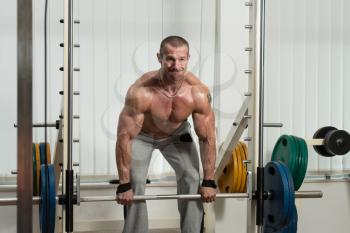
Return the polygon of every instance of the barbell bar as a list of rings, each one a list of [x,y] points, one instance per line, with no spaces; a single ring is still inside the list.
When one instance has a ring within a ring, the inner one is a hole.
[[[183,200],[200,199],[202,195],[198,194],[185,194],[181,195],[134,195],[134,201],[157,200],[169,200],[174,199],[179,200],[179,199]],[[116,196],[86,196],[84,197],[80,197],[80,202],[97,202],[116,201]],[[294,193],[296,198],[323,198],[323,191],[298,191]],[[216,198],[230,198],[241,199],[248,198],[248,193],[220,193],[216,195]],[[0,206],[17,205],[17,198],[10,197],[12,198],[0,198]],[[33,204],[39,204],[40,200],[40,196],[35,196],[37,197],[33,197]],[[56,197],[56,201],[58,201],[59,197]]]

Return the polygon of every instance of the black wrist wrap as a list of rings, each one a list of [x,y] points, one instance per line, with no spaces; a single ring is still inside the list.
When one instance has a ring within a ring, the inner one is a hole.
[[[201,186],[204,187],[210,187],[215,189],[217,188],[217,184],[216,184],[215,180],[207,180],[203,179],[202,184]]]
[[[118,185],[116,193],[119,194],[119,193],[123,193],[131,189],[131,184],[129,181],[128,183],[120,184]]]

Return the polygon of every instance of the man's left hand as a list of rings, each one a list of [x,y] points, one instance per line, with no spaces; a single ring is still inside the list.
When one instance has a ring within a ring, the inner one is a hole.
[[[215,201],[216,197],[217,190],[213,188],[209,187],[200,187],[199,192],[201,194],[201,198],[203,202],[205,202],[209,203]]]

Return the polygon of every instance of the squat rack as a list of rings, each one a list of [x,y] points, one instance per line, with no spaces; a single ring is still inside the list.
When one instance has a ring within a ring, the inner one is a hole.
[[[264,34],[265,12],[265,0],[253,0],[244,4],[250,8],[250,21],[246,28],[250,30],[250,39],[251,53],[249,62],[250,68],[245,72],[249,77],[249,93],[247,93],[247,111],[244,111],[242,116],[248,126],[249,155],[252,159],[248,167],[251,172],[251,186],[255,193],[256,201],[252,197],[252,190],[246,194],[224,195],[219,193],[218,197],[229,198],[248,198],[247,232],[262,232],[263,200],[263,131],[264,123],[263,114],[264,108],[263,104],[264,96]],[[0,204],[17,204],[17,219],[17,233],[32,233],[32,205],[38,203],[39,199],[32,197],[32,162],[31,157],[25,155],[31,154],[32,132],[32,69],[33,65],[32,56],[32,0],[17,0],[18,34],[17,38],[18,76],[18,117],[17,168],[18,172],[17,179],[17,198],[0,200]],[[73,139],[72,135],[73,103],[73,36],[73,0],[64,0],[64,46],[64,67],[64,132],[64,148],[63,169],[66,175],[63,179],[63,190],[65,202],[62,208],[67,215],[62,219],[66,232],[73,232],[73,190],[72,147]],[[159,195],[151,196],[134,197],[144,200],[177,199],[182,198],[177,195],[168,196]],[[321,192],[317,191],[307,192],[296,192],[296,197],[303,198],[311,198],[323,196]],[[80,202],[101,201],[113,201],[116,197],[82,197]],[[270,124],[265,126],[275,127],[279,125]],[[195,197],[188,196],[184,198],[199,198],[196,194]]]

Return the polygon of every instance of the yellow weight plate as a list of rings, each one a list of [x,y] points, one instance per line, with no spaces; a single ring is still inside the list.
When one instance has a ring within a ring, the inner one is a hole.
[[[240,193],[243,192],[245,184],[244,175],[245,175],[244,172],[245,168],[243,162],[244,159],[245,161],[245,153],[242,145],[240,141],[237,145],[240,151],[240,158],[239,162],[240,168],[239,174],[240,172],[240,184],[238,192]]]
[[[47,164],[51,164],[51,159],[50,144],[48,143],[46,143],[46,158]]]
[[[236,193],[240,193],[241,188],[242,184],[242,180],[243,164],[243,154],[244,152],[242,147],[241,149],[241,146],[239,142],[238,141],[236,148],[237,146],[238,152],[236,157],[237,157],[238,176],[238,181]]]
[[[38,143],[36,143],[35,146],[35,153],[36,151],[35,155],[37,168],[36,166],[36,172],[37,176],[36,174],[37,184],[38,184],[36,188],[36,193],[39,194],[40,194],[40,169],[41,165],[39,164],[41,164],[40,157],[40,147]]]
[[[218,184],[220,192],[223,193],[227,193],[231,192],[232,188],[233,171],[232,167],[233,167],[232,159],[232,155],[231,158],[228,164],[227,164],[218,180]]]
[[[242,184],[243,184],[241,188],[241,192],[246,192],[246,188],[247,172],[247,167],[243,164],[242,179]],[[241,146],[243,150],[243,160],[247,160],[248,156],[248,150],[247,146],[244,142],[240,142]],[[241,162],[243,163],[243,161]]]
[[[238,163],[238,156],[239,150],[237,146],[236,146],[234,151],[236,152],[232,153],[233,161],[233,183],[232,185],[233,189],[232,191],[233,193],[238,192],[238,187],[240,182],[239,180]]]

